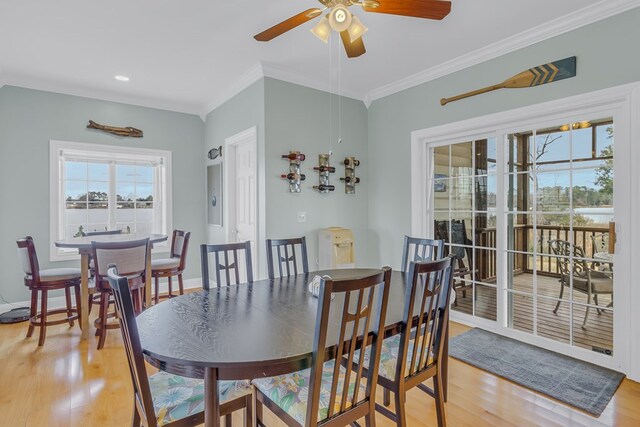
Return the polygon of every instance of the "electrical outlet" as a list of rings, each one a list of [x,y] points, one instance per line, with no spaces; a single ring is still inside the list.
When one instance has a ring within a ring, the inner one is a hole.
[[[298,223],[302,223],[306,222],[306,212],[297,212],[297,221]]]

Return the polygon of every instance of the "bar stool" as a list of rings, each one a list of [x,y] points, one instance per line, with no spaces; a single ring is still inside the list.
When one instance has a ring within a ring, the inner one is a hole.
[[[186,260],[190,236],[190,232],[178,230],[174,230],[173,234],[170,254],[170,258],[166,259],[156,259],[151,261],[152,275],[155,281],[155,303],[157,304],[160,298],[159,291],[159,278],[167,278],[168,284],[168,298],[173,297],[172,290],[172,276],[178,276],[179,294],[183,296],[184,290],[182,274],[186,266]]]
[[[51,326],[68,322],[70,326],[74,326],[74,320],[79,319],[81,307],[80,290],[80,279],[81,273],[80,269],[72,268],[40,269],[34,242],[31,235],[17,241],[18,253],[25,275],[24,282],[31,292],[30,316],[27,337],[31,337],[36,326],[40,328],[38,346],[42,346],[45,342],[47,326]],[[65,289],[66,308],[60,309],[48,310],[47,306],[48,300],[48,291]],[[54,320],[46,320],[49,315],[66,314],[66,318]],[[70,288],[74,289],[76,301],[76,308],[72,308]],[[41,297],[41,311],[37,313],[38,293]]]
[[[97,349],[103,349],[108,329],[117,329],[121,326],[116,322],[109,323],[109,319],[113,319],[117,316],[115,312],[109,312],[109,306],[114,303],[111,288],[108,283],[107,274],[108,267],[112,265],[116,266],[123,276],[127,277],[132,295],[136,312],[141,313],[144,299],[144,290],[146,279],[146,269],[149,252],[149,238],[125,242],[92,242],[92,249],[95,266],[95,275],[94,279],[96,289],[100,294],[100,307],[98,317],[95,321],[96,334],[99,338]]]

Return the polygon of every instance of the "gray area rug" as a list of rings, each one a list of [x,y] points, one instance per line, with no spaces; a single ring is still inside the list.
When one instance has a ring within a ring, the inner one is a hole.
[[[451,338],[450,343],[450,356],[530,389],[544,394],[598,417],[605,408],[624,378],[623,374],[547,350],[476,328]]]

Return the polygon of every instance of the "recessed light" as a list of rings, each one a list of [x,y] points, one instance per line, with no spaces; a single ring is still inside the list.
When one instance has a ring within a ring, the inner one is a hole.
[[[116,75],[114,78],[119,81],[123,82],[127,82],[130,81],[130,78],[126,76],[122,75]]]

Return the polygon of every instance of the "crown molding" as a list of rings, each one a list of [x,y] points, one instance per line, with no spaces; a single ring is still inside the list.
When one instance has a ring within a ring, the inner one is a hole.
[[[365,94],[343,89],[339,91],[328,81],[322,81],[314,79],[269,63],[262,63],[262,68],[264,77],[268,77],[329,93],[354,99],[359,101],[363,101],[365,97]]]
[[[0,76],[0,85],[14,86],[24,88],[87,98],[130,105],[195,115],[199,115],[200,111],[197,107],[193,105],[161,100],[127,94],[92,88],[76,85],[50,81],[31,77],[9,75]]]
[[[364,102],[368,109],[373,101],[436,79],[490,60],[593,23],[630,10],[640,6],[640,0],[604,0],[594,4],[557,18],[505,39],[420,72],[372,90],[364,98]]]
[[[258,64],[241,76],[239,80],[229,86],[228,89],[218,94],[208,103],[204,106],[199,114],[203,121],[205,121],[208,114],[241,92],[264,76],[262,66],[259,62]]]

